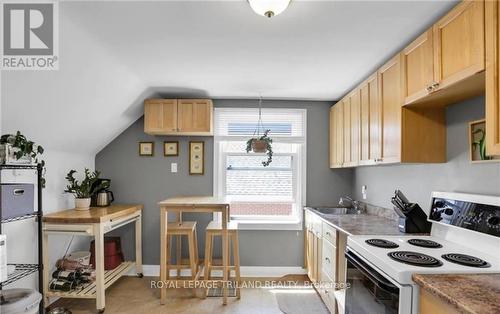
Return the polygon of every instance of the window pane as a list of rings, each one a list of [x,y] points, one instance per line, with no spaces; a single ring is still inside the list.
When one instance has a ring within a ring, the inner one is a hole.
[[[232,196],[268,196],[266,200],[291,200],[293,196],[292,163],[292,156],[274,156],[272,165],[265,167],[262,166],[262,162],[267,157],[256,155],[245,155],[241,156],[227,156],[226,187],[226,194],[236,200],[238,199]],[[248,199],[249,198],[243,197],[239,199]]]

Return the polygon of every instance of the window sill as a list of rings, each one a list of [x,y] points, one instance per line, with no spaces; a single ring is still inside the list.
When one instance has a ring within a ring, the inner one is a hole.
[[[278,221],[272,220],[274,221],[254,220],[239,220],[235,219],[238,223],[238,230],[273,230],[277,231],[281,230],[286,231],[298,231],[302,230],[302,221],[298,220],[282,221]]]

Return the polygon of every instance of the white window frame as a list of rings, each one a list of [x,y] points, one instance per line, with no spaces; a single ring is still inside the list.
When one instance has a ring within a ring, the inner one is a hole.
[[[230,218],[238,221],[240,229],[249,230],[302,230],[302,209],[306,202],[306,187],[307,147],[307,123],[307,109],[292,109],[284,108],[281,110],[300,110],[303,117],[303,137],[277,137],[273,138],[273,143],[288,143],[299,144],[298,151],[290,153],[274,153],[273,156],[283,155],[292,156],[292,168],[296,168],[293,178],[293,186],[296,199],[293,208],[293,213],[290,217],[272,216],[256,216],[254,215],[246,217],[240,216]],[[213,195],[223,197],[226,190],[225,182],[226,180],[226,159],[228,155],[241,155],[240,153],[222,152],[222,143],[229,141],[248,141],[248,136],[216,136],[214,138],[214,156]],[[214,220],[220,221],[220,215],[214,214]],[[232,109],[237,110],[241,110],[241,108],[224,108],[224,110]],[[265,156],[265,154],[260,155]]]

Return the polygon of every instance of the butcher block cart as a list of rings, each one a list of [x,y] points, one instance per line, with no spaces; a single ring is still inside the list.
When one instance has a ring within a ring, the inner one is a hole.
[[[88,210],[80,210],[70,209],[45,215],[43,217],[43,266],[44,287],[43,285],[45,308],[49,305],[49,297],[96,299],[96,307],[99,312],[104,312],[105,306],[105,290],[125,274],[127,274],[134,265],[138,276],[142,278],[142,251],[141,226],[143,205],[112,205],[107,207],[92,207]],[[67,292],[50,290],[49,285],[51,278],[51,270],[48,254],[49,250],[48,239],[49,234],[87,236],[95,237],[95,262],[96,280],[79,289]],[[104,234],[130,223],[135,223],[135,261],[125,261],[113,270],[104,271]]]

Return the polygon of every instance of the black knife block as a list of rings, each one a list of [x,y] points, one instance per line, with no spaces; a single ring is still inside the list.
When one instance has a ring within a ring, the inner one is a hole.
[[[427,220],[427,216],[418,204],[412,203],[407,209],[405,212],[406,217],[399,217],[399,231],[406,233],[430,233],[432,224]]]

